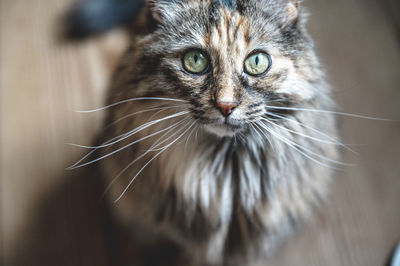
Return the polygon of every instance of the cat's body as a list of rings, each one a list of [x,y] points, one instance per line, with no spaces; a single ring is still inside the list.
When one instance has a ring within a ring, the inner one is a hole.
[[[106,156],[100,163],[111,184],[107,196],[112,200],[117,200],[114,211],[120,222],[142,234],[142,241],[156,241],[159,236],[177,243],[185,252],[185,265],[243,265],[256,258],[270,254],[286,238],[290,235],[295,227],[310,216],[313,210],[328,193],[332,171],[337,155],[336,127],[333,116],[327,112],[313,112],[305,109],[332,109],[333,105],[311,42],[305,30],[297,1],[281,0],[196,1],[192,0],[168,1],[157,0],[148,3],[157,24],[142,35],[134,37],[133,44],[123,58],[108,95],[108,104],[117,104],[107,108],[107,129],[100,134],[101,155]],[[270,67],[259,75],[250,75],[251,69],[244,70],[246,60],[259,51],[270,57]],[[188,51],[205,58],[208,67],[200,73],[190,73],[185,67]]]

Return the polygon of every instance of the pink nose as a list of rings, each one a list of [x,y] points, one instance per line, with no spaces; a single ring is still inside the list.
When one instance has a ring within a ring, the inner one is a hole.
[[[217,101],[216,104],[217,107],[225,117],[227,117],[231,114],[233,109],[235,109],[238,105],[237,103],[233,102],[229,102]]]

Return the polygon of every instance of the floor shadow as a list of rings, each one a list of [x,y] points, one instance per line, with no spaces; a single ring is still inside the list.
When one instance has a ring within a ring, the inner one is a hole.
[[[96,166],[92,166],[69,172],[63,182],[42,198],[33,212],[34,216],[32,220],[19,236],[17,243],[13,250],[13,255],[9,265],[16,266],[28,265],[53,266],[81,265],[88,266],[94,265],[99,266],[115,266],[136,265],[140,266],[175,265],[178,254],[177,248],[169,243],[159,243],[155,246],[143,247],[138,245],[131,233],[117,225],[110,215],[108,202],[99,200],[104,190],[103,179],[99,170]]]

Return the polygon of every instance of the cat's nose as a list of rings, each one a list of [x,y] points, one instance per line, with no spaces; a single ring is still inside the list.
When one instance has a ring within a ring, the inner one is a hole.
[[[231,114],[233,109],[235,109],[238,105],[239,104],[235,102],[217,101],[216,102],[216,106],[221,112],[225,117],[227,117]]]

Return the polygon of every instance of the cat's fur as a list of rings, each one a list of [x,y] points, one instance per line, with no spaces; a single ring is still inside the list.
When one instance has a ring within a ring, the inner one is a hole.
[[[107,108],[107,124],[112,123],[101,135],[101,155],[106,156],[114,151],[118,151],[100,162],[110,182],[115,178],[108,193],[110,200],[119,199],[113,208],[120,222],[143,233],[143,240],[154,241],[158,236],[167,237],[183,248],[186,255],[185,265],[244,265],[258,257],[270,254],[286,238],[291,234],[296,225],[309,217],[313,210],[327,195],[337,154],[335,121],[331,114],[296,109],[333,109],[333,104],[311,41],[304,27],[304,16],[298,1],[288,0],[178,0],[172,1],[152,0],[142,10],[143,19],[149,10],[153,18],[148,18],[147,23],[154,23],[144,34],[134,36],[132,47],[125,53],[108,95],[108,104],[122,102]],[[190,48],[202,49],[210,55],[211,70],[203,75],[192,75],[182,68],[182,55]],[[272,65],[269,72],[258,78],[243,73],[243,61],[255,49],[267,51],[272,57]],[[240,104],[228,118],[232,126],[224,126],[225,118],[215,106],[217,97],[238,100]],[[172,98],[180,101],[155,99],[127,100],[142,97]],[[147,127],[142,125],[157,119],[161,121]],[[137,128],[131,135],[121,135]],[[162,120],[177,113],[182,115]]]

